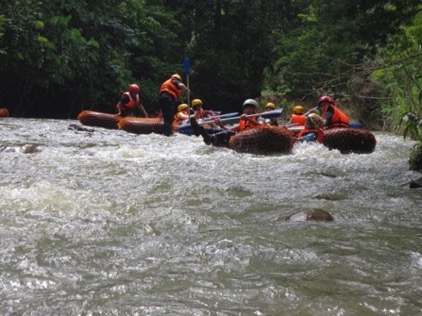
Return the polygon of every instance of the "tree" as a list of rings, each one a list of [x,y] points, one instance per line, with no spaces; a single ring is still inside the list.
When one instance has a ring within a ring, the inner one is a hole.
[[[269,73],[278,79],[269,81],[273,90],[280,90],[293,98],[315,98],[318,94],[339,92],[343,93],[351,90],[351,83],[358,78],[364,78],[370,74],[365,66],[367,62],[371,62],[375,57],[379,48],[385,46],[390,35],[396,34],[400,30],[399,26],[409,23],[417,11],[420,1],[416,0],[398,0],[390,1],[378,0],[374,1],[358,0],[353,1],[339,0],[314,0],[307,10],[301,14],[302,24],[286,34],[281,34],[278,40],[277,51],[279,55],[274,72]],[[280,82],[282,84],[277,87],[276,82]]]

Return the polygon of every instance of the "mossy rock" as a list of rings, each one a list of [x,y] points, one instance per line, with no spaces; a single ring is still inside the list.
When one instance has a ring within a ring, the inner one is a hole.
[[[419,142],[413,146],[410,151],[409,160],[409,169],[412,170],[418,171],[422,171],[422,142]]]

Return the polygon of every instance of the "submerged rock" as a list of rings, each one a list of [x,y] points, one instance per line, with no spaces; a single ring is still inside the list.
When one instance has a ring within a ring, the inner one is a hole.
[[[413,189],[416,188],[422,188],[422,177],[419,178],[415,180],[410,181],[409,186],[409,187]]]
[[[306,221],[333,221],[334,219],[331,214],[321,209],[310,209],[302,211],[301,211],[294,214],[290,216],[285,220],[287,221],[299,222]]]
[[[95,130],[91,128],[87,128],[77,124],[70,124],[68,127],[69,130],[84,131],[93,133],[94,131]]]
[[[26,144],[21,147],[21,152],[25,154],[28,154],[37,153],[41,151],[36,144]]]

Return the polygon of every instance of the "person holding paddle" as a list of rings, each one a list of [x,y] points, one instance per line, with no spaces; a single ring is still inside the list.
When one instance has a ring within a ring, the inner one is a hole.
[[[163,134],[166,136],[170,136],[173,134],[172,127],[173,118],[176,111],[177,101],[178,98],[181,93],[189,90],[182,82],[181,78],[179,74],[173,74],[169,79],[162,83],[160,90],[159,99],[159,104],[160,108],[164,121]]]
[[[198,136],[201,135],[207,145],[213,144],[215,146],[222,146],[227,147],[229,143],[230,138],[238,132],[241,131],[253,128],[259,125],[258,118],[259,115],[255,116],[251,116],[258,113],[259,106],[258,102],[252,99],[246,99],[243,104],[243,113],[240,117],[240,121],[238,125],[232,128],[227,128],[218,118],[215,122],[221,129],[213,129],[213,134],[208,130],[202,126],[199,125],[194,117],[191,118],[190,121],[194,135]]]
[[[203,104],[202,100],[200,99],[195,99],[191,101],[192,109],[193,110],[195,114],[195,118],[198,119],[208,118],[213,116],[213,112],[211,111],[205,110],[202,108]]]
[[[263,123],[271,125],[276,126],[278,126],[279,125],[276,117],[272,119],[262,119],[262,122],[259,123]],[[265,112],[267,112],[275,110],[275,104],[271,102],[268,102],[265,107]]]
[[[187,104],[183,103],[177,107],[177,109],[178,111],[174,117],[174,122],[175,122],[179,125],[185,122],[189,119],[189,108]]]
[[[335,106],[334,100],[329,96],[323,96],[318,99],[318,105],[314,108],[308,111],[305,115],[314,112],[318,111],[321,113],[321,117],[325,120],[325,124],[326,128],[347,128],[349,125],[349,120],[348,116]]]

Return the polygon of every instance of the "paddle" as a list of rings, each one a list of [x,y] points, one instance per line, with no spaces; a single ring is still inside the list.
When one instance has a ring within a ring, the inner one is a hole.
[[[279,109],[273,110],[271,111],[253,114],[247,115],[244,117],[249,118],[261,116],[263,118],[268,119],[272,119],[280,117],[283,111],[283,107]],[[238,122],[241,118],[241,116],[236,116],[238,117],[224,118],[220,120],[222,123],[229,124],[234,124]]]
[[[190,106],[191,108],[190,101],[190,89],[189,84],[190,66],[190,58],[186,57],[185,59],[184,57],[183,63],[184,73],[186,77],[187,87],[187,98],[188,110],[190,113]]]
[[[198,125],[201,125],[213,123],[216,119],[227,118],[231,117],[238,116],[238,112],[232,112],[234,113],[229,113],[216,116],[208,118],[204,118],[202,121],[198,122]],[[179,132],[186,134],[191,134],[192,130],[191,131],[191,126],[190,122],[185,122],[179,126]],[[191,117],[195,116],[193,115],[189,116]]]

